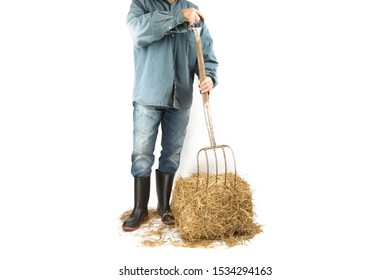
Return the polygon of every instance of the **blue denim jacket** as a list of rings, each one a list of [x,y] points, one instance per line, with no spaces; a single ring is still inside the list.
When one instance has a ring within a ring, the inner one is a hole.
[[[188,25],[185,21],[180,9],[193,7],[197,10],[197,5],[185,0],[176,0],[172,5],[166,0],[133,0],[126,20],[131,32],[134,44],[134,55],[135,77],[133,97],[134,101],[143,105],[164,106],[185,109],[190,108],[192,101],[194,75],[198,74],[194,34],[188,29]],[[215,87],[217,84],[217,69],[218,65],[213,48],[213,42],[206,24],[202,29],[201,33],[206,73],[213,81]]]

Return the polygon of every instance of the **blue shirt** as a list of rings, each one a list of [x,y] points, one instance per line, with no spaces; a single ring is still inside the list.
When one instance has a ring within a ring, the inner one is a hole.
[[[192,101],[194,75],[198,73],[194,34],[188,27],[181,12],[185,8],[193,8],[198,9],[196,5],[186,0],[176,0],[172,5],[166,0],[133,0],[126,20],[131,32],[134,44],[134,55],[135,77],[133,97],[134,101],[143,105],[164,106],[185,109],[190,108]],[[217,70],[218,64],[214,52],[212,39],[206,25],[203,26],[201,34],[206,73],[213,81],[215,87],[217,84]]]

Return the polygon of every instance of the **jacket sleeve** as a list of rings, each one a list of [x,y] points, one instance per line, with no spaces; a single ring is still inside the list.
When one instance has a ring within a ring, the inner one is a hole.
[[[148,12],[145,7],[142,0],[133,0],[131,4],[129,13],[127,15],[126,20],[127,24],[130,29],[133,40],[136,47],[143,47],[161,39],[161,38],[170,33],[171,30],[177,28],[184,23],[184,17],[181,11],[158,11]]]
[[[213,81],[214,87],[218,84],[217,69],[219,64],[218,63],[213,47],[213,41],[208,29],[206,25],[203,26],[201,33],[202,47],[203,51],[204,61],[206,73],[206,76],[210,77]],[[198,69],[197,71],[197,76],[198,74]]]

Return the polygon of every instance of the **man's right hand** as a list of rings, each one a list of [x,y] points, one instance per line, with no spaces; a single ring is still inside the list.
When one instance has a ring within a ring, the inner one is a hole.
[[[196,8],[185,8],[187,9],[182,9],[181,11],[184,17],[186,22],[188,22],[190,26],[198,22],[200,19],[204,20],[204,16],[200,11],[195,9]]]

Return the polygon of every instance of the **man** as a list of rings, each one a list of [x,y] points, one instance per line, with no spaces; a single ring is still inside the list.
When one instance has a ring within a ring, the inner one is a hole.
[[[155,173],[158,204],[157,210],[164,224],[174,224],[174,219],[169,205],[175,173],[179,167],[182,148],[189,119],[192,99],[194,76],[198,74],[194,35],[188,27],[204,20],[203,15],[193,3],[185,0],[133,0],[127,18],[127,23],[130,29],[134,44],[135,82],[133,96],[133,148],[131,172],[134,178],[134,208],[131,215],[124,222],[122,227],[124,231],[132,231],[138,229],[141,223],[148,218],[148,204],[150,192],[150,178],[154,161],[154,150],[159,126],[161,126],[161,151],[158,168]],[[207,78],[198,85],[201,93],[208,94],[217,83],[216,71],[218,64],[213,49],[212,39],[206,26],[203,26],[201,34]]]

